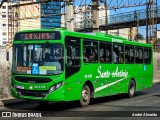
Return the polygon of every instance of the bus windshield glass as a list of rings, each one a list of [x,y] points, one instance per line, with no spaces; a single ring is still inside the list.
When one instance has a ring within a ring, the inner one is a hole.
[[[36,44],[28,45],[20,44],[18,45],[14,45],[14,46],[13,65],[12,70],[14,73],[25,74],[35,74],[46,75],[59,74],[63,72],[63,54],[62,49],[63,49],[61,44]]]

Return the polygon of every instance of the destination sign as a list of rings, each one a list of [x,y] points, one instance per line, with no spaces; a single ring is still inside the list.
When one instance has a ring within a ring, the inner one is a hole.
[[[55,32],[48,32],[38,33],[40,32],[32,33],[26,33],[28,32],[24,33],[16,33],[15,36],[14,40],[59,40],[60,38],[60,33],[57,31],[53,31]]]

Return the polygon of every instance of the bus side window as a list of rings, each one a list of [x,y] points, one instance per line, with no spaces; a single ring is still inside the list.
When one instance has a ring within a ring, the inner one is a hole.
[[[143,63],[143,48],[141,47],[135,47],[135,62],[138,63]]]
[[[134,63],[134,47],[132,46],[126,45],[125,48],[125,63]]]
[[[116,63],[118,62],[118,57],[117,46],[115,44],[113,47],[113,54],[112,52],[113,58],[113,62]]]
[[[98,62],[98,42],[93,42],[89,40],[85,40],[84,43],[84,51],[83,52],[84,62]]]
[[[100,52],[99,50],[100,54],[99,52],[100,62],[106,62],[106,58],[105,60],[106,56],[106,51],[105,53],[106,49],[105,43],[100,43]]]
[[[149,64],[151,63],[151,58],[152,54],[151,56],[152,52],[151,54],[151,49],[147,48],[144,48],[144,63]]]
[[[106,58],[105,58],[107,63],[111,63],[112,61],[112,44],[108,43],[106,43],[106,51],[105,49],[106,54]]]
[[[124,46],[119,44],[114,44],[113,49],[113,62],[116,63],[124,63]]]

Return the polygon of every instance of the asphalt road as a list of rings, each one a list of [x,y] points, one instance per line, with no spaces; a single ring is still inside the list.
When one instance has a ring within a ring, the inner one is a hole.
[[[49,103],[51,104],[45,106],[41,106],[35,102],[29,102],[29,101],[21,103],[16,104],[6,105],[5,106],[1,111],[6,111],[10,112],[11,111],[16,113],[20,113],[22,115],[26,114],[28,115],[29,114],[25,112],[36,113],[42,113],[40,114],[36,114],[42,116],[42,118],[25,118],[17,117],[11,118],[15,120],[28,119],[34,119],[38,120],[39,119],[47,120],[53,119],[51,120],[57,119],[55,120],[64,119],[64,120],[69,119],[77,120],[84,119],[86,120],[91,119],[97,119],[101,120],[102,119],[106,119],[106,117],[110,117],[109,120],[115,119],[119,119],[122,120],[123,116],[123,120],[128,119],[138,119],[140,118],[136,116],[139,115],[141,119],[149,120],[154,119],[160,119],[157,117],[153,117],[157,115],[160,117],[160,84],[154,84],[153,87],[136,93],[136,96],[132,98],[128,98],[124,95],[118,95],[101,98],[95,99],[92,100],[90,105],[86,107],[80,107],[78,103],[78,102],[57,103]],[[3,118],[3,120],[7,119],[8,120],[12,119],[10,118]],[[152,117],[144,116],[146,115],[151,115]],[[14,116],[16,115],[18,114],[14,114]],[[136,115],[133,117],[131,116]]]

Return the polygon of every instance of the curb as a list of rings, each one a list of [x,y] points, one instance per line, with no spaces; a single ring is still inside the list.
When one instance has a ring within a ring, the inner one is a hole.
[[[154,84],[160,83],[160,80],[155,80],[157,81],[153,81],[153,85]]]

